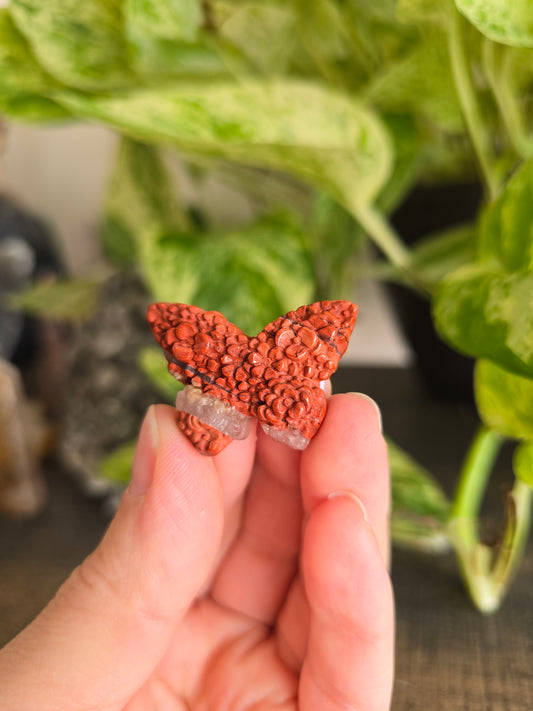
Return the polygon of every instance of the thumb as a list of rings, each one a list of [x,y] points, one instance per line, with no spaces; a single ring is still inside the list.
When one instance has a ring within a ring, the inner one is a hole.
[[[132,482],[125,492],[119,509],[100,545],[74,572],[41,615],[0,653],[0,686],[2,690],[4,711],[34,709],[38,699],[40,709],[120,709],[146,679],[162,657],[176,624],[194,599],[210,571],[219,545],[223,522],[222,494],[213,460],[195,452],[176,427],[173,408],[155,405],[148,412],[140,432],[133,468]]]

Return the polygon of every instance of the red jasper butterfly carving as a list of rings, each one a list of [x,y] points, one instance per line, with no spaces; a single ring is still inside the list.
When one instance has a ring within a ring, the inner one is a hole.
[[[148,322],[168,361],[169,372],[187,386],[177,394],[177,424],[198,450],[206,454],[217,454],[233,439],[246,438],[251,418],[256,417],[267,433],[297,449],[305,448],[320,426],[326,411],[326,396],[321,384],[330,378],[345,351],[356,320],[357,306],[347,301],[320,301],[291,311],[268,325],[256,337],[249,337],[217,311],[205,311],[198,307],[175,303],[155,303],[148,308]]]

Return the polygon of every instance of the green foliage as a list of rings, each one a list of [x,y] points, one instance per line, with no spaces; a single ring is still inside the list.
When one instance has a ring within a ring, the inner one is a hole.
[[[139,253],[139,243],[147,232],[156,225],[185,227],[186,223],[185,215],[179,206],[174,185],[159,148],[127,138],[122,138],[110,183],[105,210],[105,216],[101,231],[101,238],[105,253],[112,262],[119,266],[131,265],[138,261]]]
[[[508,181],[502,194],[482,215],[478,238],[478,249],[480,261],[496,265],[501,269],[509,272],[524,270],[533,270],[533,159],[524,164],[516,174]]]
[[[439,24],[442,23],[446,16],[446,12],[450,9],[450,0],[397,0],[397,12],[400,20],[407,23],[430,22]]]
[[[73,87],[90,90],[102,90],[126,84],[131,80],[126,43],[122,31],[123,21],[121,0],[68,0],[11,0],[9,11],[20,31],[27,39],[40,63],[57,80]]]
[[[215,7],[220,21],[220,30],[225,42],[229,44],[242,60],[243,57],[250,66],[250,72],[265,76],[273,76],[284,73],[288,70],[295,40],[294,33],[297,25],[294,10],[290,3],[263,0],[263,2],[223,3],[216,3]]]
[[[40,94],[46,86],[57,86],[57,83],[46,74],[37,62],[27,41],[14,24],[6,8],[0,10],[0,91],[25,91]]]
[[[533,298],[533,272],[523,270],[508,274],[478,265],[463,267],[442,282],[436,293],[433,311],[436,326],[441,335],[459,351],[474,357],[487,358],[517,374],[533,377],[533,310],[531,306]]]
[[[485,0],[456,0],[457,7],[481,32],[493,41],[516,46],[533,47],[533,7],[530,0]]]
[[[221,311],[247,333],[254,334],[279,315],[313,299],[314,285],[312,267],[302,227],[286,213],[264,218],[242,230],[232,230],[222,234],[208,233],[187,233],[155,231],[144,244],[141,262],[146,280],[155,300],[191,303],[202,307]]]
[[[441,282],[434,300],[435,323],[443,337],[459,350],[473,356],[492,360],[501,367],[519,375],[533,377],[533,205],[531,198],[533,191],[533,162],[526,163],[507,184],[499,198],[489,205],[481,218],[477,235],[478,261],[459,269]]]
[[[20,93],[14,94],[0,92],[0,113],[14,119],[29,122],[43,122],[63,120],[70,118],[71,116],[70,112],[51,99],[37,95]]]
[[[156,347],[148,347],[141,350],[139,356],[139,365],[142,371],[159,391],[166,402],[173,404],[175,400],[177,392],[183,388],[183,384],[178,381],[170,375],[167,368],[168,364],[160,348]]]
[[[475,393],[478,410],[485,424],[505,436],[517,439],[533,439],[533,380],[509,372],[488,361],[479,361],[476,366],[475,383]]]
[[[126,134],[144,141],[173,144],[185,151],[288,172],[322,189],[345,205],[354,206],[365,204],[374,198],[388,177],[391,165],[390,144],[383,126],[374,114],[354,100],[314,84],[281,80],[265,84],[251,81],[241,85],[232,83],[190,84],[179,87],[130,91],[107,97],[64,92],[57,97],[65,107],[81,118],[94,119],[114,126]]]
[[[154,39],[145,35],[140,35],[131,40],[130,51],[133,65],[136,72],[139,76],[139,83],[150,83],[154,81],[160,82],[172,80],[196,79],[209,80],[216,78],[227,77],[228,71],[218,51],[207,42],[196,42],[172,41],[161,39]]]
[[[531,488],[533,488],[533,441],[527,441],[520,444],[515,451],[513,462],[513,467],[516,478],[526,484]]]
[[[393,212],[401,203],[418,179],[422,166],[426,161],[424,154],[423,142],[420,135],[418,127],[413,117],[406,114],[389,114],[384,117],[385,125],[393,145],[394,168],[387,182],[382,189],[376,201],[380,209],[387,214]]]
[[[475,255],[474,236],[474,229],[469,224],[447,230],[419,241],[413,249],[413,263],[418,274],[425,283],[437,285],[451,272],[460,267],[471,262]]]
[[[349,256],[358,254],[365,240],[364,234],[350,214],[337,203],[325,194],[319,193],[314,202],[308,228],[310,249],[314,264],[314,271],[317,288],[317,298],[326,298],[333,294],[338,298],[351,298],[352,281],[347,279],[343,276],[355,268],[349,262]]]
[[[133,461],[136,445],[136,440],[125,444],[102,459],[99,464],[99,475],[104,479],[112,483],[125,486],[130,482]]]
[[[446,276],[463,266],[470,264],[475,257],[475,229],[469,225],[464,225],[429,236],[417,242],[411,252],[411,265],[421,282],[433,289],[443,281]],[[405,276],[402,271],[396,268],[391,264],[383,263],[371,270],[371,274],[378,277],[405,283]]]
[[[86,278],[68,281],[43,280],[28,288],[11,296],[9,303],[12,308],[23,311],[32,315],[59,321],[78,321],[90,317],[95,310],[99,291],[102,283],[102,278]]]
[[[447,36],[442,29],[430,27],[406,54],[404,58],[392,64],[388,70],[378,75],[368,88],[367,97],[384,111],[388,113],[396,113],[419,116],[447,131],[458,131],[462,129],[463,123],[460,106],[448,58]]]
[[[174,40],[186,40],[191,41],[195,39],[202,21],[201,4],[199,0],[125,0],[125,7],[126,21],[136,35],[146,35],[161,39]]]
[[[427,550],[439,550],[447,547],[446,525],[450,509],[450,504],[446,496],[432,475],[392,442],[387,441],[392,488],[392,506],[391,529],[393,540],[397,543]]]
[[[204,20],[201,1],[197,0],[124,0],[124,23],[131,64],[140,76],[148,78],[178,77],[211,76],[225,73],[225,68],[217,51],[200,31]]]
[[[46,93],[55,89],[60,85],[43,70],[35,58],[27,41],[17,29],[10,15],[6,9],[0,9],[0,111],[6,115],[27,120],[43,120],[63,118],[70,115],[68,111],[50,99],[46,97]]]

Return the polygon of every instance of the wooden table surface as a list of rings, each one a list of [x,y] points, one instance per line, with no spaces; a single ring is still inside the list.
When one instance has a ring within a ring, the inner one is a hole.
[[[397,619],[396,674],[393,711],[527,711],[533,708],[533,547],[530,540],[523,565],[502,609],[492,616],[483,616],[473,608],[464,591],[453,554],[431,556],[404,550],[394,550],[392,575],[395,590]],[[48,468],[50,497],[46,510],[30,522],[0,521],[0,646],[8,641],[40,610],[75,565],[97,544],[108,522],[99,505],[83,498],[73,481],[55,467]],[[437,476],[448,493],[452,493],[458,470],[468,442],[477,426],[475,412],[470,406],[438,402],[429,397],[414,370],[350,368],[339,371],[334,385],[337,390],[364,391],[374,397],[381,406],[386,433],[411,453]],[[509,478],[508,462],[504,457],[498,468],[488,501],[493,510],[499,504],[502,482]]]

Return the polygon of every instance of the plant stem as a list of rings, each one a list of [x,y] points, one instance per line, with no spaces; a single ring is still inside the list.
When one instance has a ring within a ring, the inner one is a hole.
[[[431,295],[431,288],[420,279],[413,269],[411,261],[411,254],[387,219],[377,210],[372,206],[358,206],[354,207],[351,211],[360,224],[376,245],[394,265],[404,272],[410,283],[423,295],[427,296]]]
[[[512,525],[508,526],[507,534],[502,543],[502,551],[495,564],[493,574],[495,584],[502,588],[507,585],[516,571],[527,541],[531,523],[531,506],[533,499],[533,489],[521,480],[516,479],[510,496],[512,509],[509,518],[513,518]]]
[[[497,456],[503,441],[502,437],[488,428],[481,426],[470,448],[462,468],[454,500],[450,514],[450,524],[460,531],[461,542],[469,547],[477,541],[477,517],[493,464]]]
[[[451,540],[456,551],[463,578],[473,601],[481,612],[491,613],[498,609],[521,559],[531,525],[531,503],[533,499],[533,492],[528,485],[517,479],[508,498],[508,512],[506,526],[501,543],[497,546],[491,547],[480,542],[477,529],[478,514],[492,467],[503,441],[500,435],[485,427],[481,427],[472,444],[463,466],[448,524]]]
[[[499,189],[499,181],[493,167],[493,162],[490,149],[490,141],[488,133],[485,127],[472,83],[470,71],[464,49],[462,32],[463,20],[458,10],[454,7],[451,11],[450,28],[448,34],[448,41],[452,73],[463,114],[478,161],[489,198],[493,199],[497,196]]]
[[[499,603],[494,597],[489,573],[491,566],[491,550],[479,543],[477,526],[479,510],[493,464],[501,446],[502,437],[482,425],[474,439],[466,458],[460,475],[457,489],[449,520],[450,539],[455,549],[464,582],[472,600],[478,609],[487,613],[495,610]]]
[[[516,98],[512,91],[512,78],[510,74],[510,55],[506,48],[497,45],[487,38],[483,39],[483,60],[485,71],[491,87],[492,92],[499,109],[511,146],[518,156],[525,160],[532,156],[533,150],[533,143],[528,138],[524,129],[523,120]],[[502,63],[498,66],[497,52],[505,52]]]

